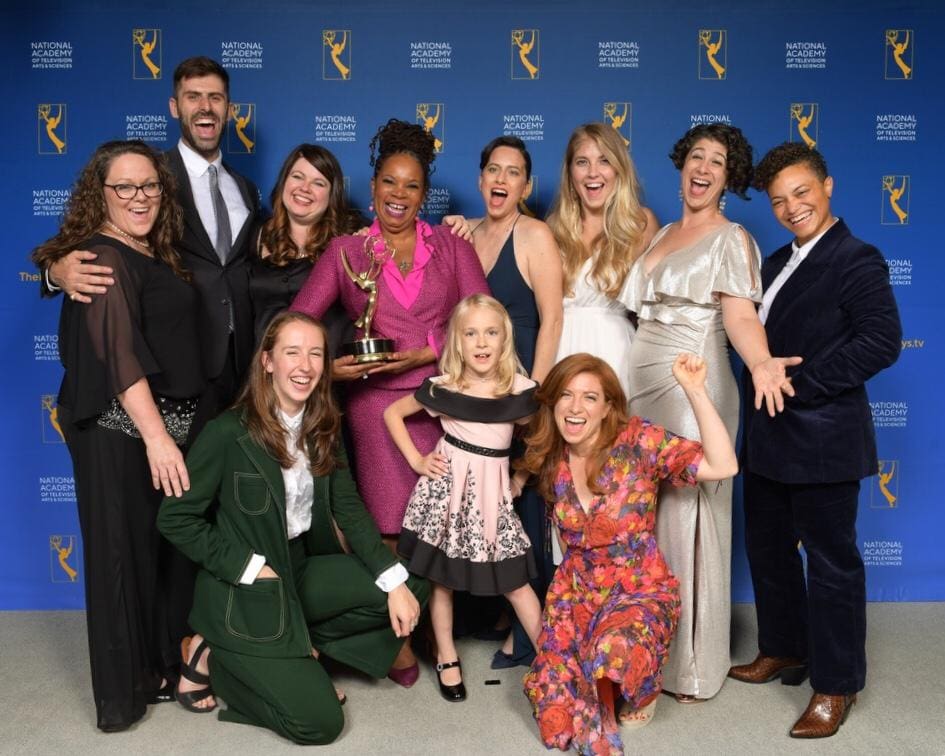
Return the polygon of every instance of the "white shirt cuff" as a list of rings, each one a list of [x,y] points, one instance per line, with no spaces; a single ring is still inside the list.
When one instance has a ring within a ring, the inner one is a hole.
[[[387,593],[393,590],[407,581],[409,575],[404,565],[399,562],[387,569],[379,575],[375,582],[378,588]]]
[[[260,571],[266,564],[266,560],[264,556],[259,554],[254,553],[239,580],[239,584],[252,584],[256,579]]]
[[[49,273],[49,269],[47,266],[44,270],[45,283],[49,291],[54,292],[60,291],[62,288],[54,284],[51,280]]]

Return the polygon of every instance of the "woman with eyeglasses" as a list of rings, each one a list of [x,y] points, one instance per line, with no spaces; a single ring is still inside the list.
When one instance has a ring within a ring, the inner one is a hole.
[[[33,251],[33,261],[43,269],[75,249],[89,250],[114,271],[115,284],[87,304],[64,299],[59,324],[59,352],[65,372],[58,398],[58,417],[73,463],[82,540],[90,661],[98,728],[109,733],[126,729],[142,717],[149,703],[173,700],[176,649],[181,639],[169,637],[167,589],[161,577],[173,573],[170,562],[183,557],[160,537],[154,522],[163,496],[179,496],[190,487],[183,455],[197,403],[205,384],[197,335],[198,299],[174,247],[182,228],[181,211],[175,200],[174,180],[159,153],[140,141],[111,141],[100,146],[83,169],[72,192],[59,233]]]

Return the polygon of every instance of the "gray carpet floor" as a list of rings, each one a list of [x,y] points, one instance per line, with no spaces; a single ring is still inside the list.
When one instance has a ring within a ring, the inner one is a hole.
[[[695,705],[681,705],[662,695],[651,725],[623,735],[627,754],[945,754],[945,604],[889,603],[868,606],[868,683],[851,715],[836,737],[818,741],[795,741],[786,733],[811,696],[809,684],[789,688],[776,683],[755,687],[729,680],[715,700]],[[299,752],[297,747],[263,729],[217,722],[215,715],[193,715],[173,703],[150,707],[147,716],[128,732],[106,735],[96,731],[90,691],[84,617],[82,612],[0,612],[0,753],[8,754],[276,754]],[[405,691],[388,680],[372,681],[352,672],[340,671],[334,681],[347,692],[346,725],[339,741],[318,751],[333,754],[500,755],[545,753],[521,687],[522,669],[492,672],[487,665],[497,644],[464,639],[459,643],[470,698],[463,704],[449,704],[438,696],[433,672],[426,667],[414,688]],[[756,650],[754,611],[752,605],[736,605],[733,617],[733,657],[736,662],[750,661]],[[483,685],[486,679],[499,679],[500,685]]]

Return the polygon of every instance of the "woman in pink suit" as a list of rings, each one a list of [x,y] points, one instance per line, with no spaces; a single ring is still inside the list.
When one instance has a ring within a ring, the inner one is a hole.
[[[362,316],[369,295],[352,281],[345,269],[344,257],[355,274],[368,270],[372,253],[383,263],[377,278],[377,299],[370,336],[393,339],[396,351],[391,362],[358,365],[350,355],[334,360],[334,376],[348,381],[346,416],[353,439],[357,486],[381,533],[397,541],[408,499],[418,479],[385,431],[382,413],[392,402],[417,389],[426,377],[434,376],[451,309],[468,294],[490,293],[473,246],[441,227],[433,227],[417,217],[429,185],[430,168],[435,156],[433,137],[420,126],[392,119],[370,141],[374,176],[371,181],[373,210],[377,215],[367,236],[340,236],[331,242],[296,298],[291,308],[319,318],[339,299],[352,321]],[[432,451],[442,432],[437,421],[425,414],[414,415],[406,423],[416,447],[425,454]]]

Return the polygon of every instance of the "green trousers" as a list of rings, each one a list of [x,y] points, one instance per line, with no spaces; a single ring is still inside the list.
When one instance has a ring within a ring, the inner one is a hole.
[[[371,575],[356,557],[344,553],[306,557],[298,538],[290,543],[293,566],[293,579],[310,631],[313,646],[321,653],[377,678],[386,676],[403,642],[392,630],[387,605],[387,594],[377,588]],[[323,744],[332,742],[343,729],[343,714],[330,679],[319,661],[311,657],[278,659],[248,656],[212,646],[209,661],[213,691],[226,702],[228,708],[220,713],[220,719],[266,727],[299,744]],[[424,606],[429,598],[429,583],[411,575],[407,585]]]

